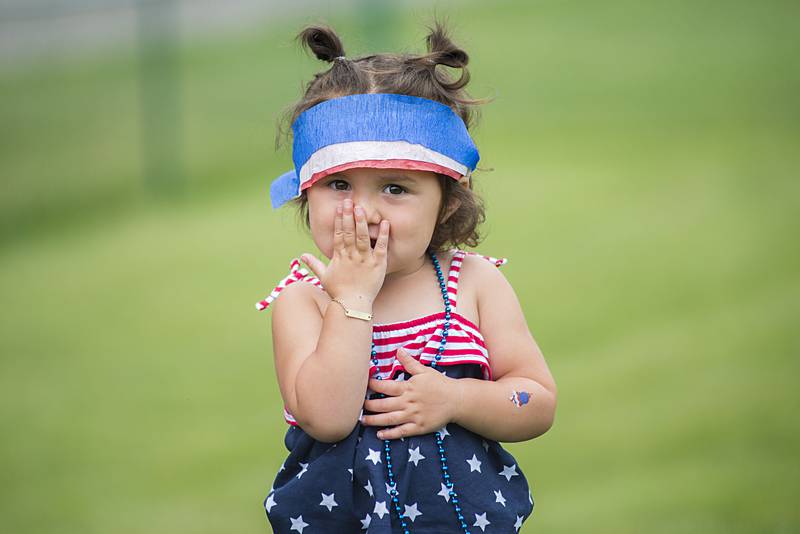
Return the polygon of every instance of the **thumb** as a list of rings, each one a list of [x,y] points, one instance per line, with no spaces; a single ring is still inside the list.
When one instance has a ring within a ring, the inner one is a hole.
[[[325,264],[313,255],[309,253],[303,253],[300,258],[319,279],[321,279],[325,272],[326,268]]]
[[[397,357],[401,364],[402,364],[406,371],[413,375],[425,372],[428,368],[410,355],[404,347],[402,347],[397,349]]]

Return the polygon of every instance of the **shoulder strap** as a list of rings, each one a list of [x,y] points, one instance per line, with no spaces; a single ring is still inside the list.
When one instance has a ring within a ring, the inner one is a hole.
[[[447,286],[448,296],[452,309],[456,311],[457,305],[458,281],[459,281],[461,266],[463,259],[465,255],[465,251],[458,249],[454,251],[450,264],[447,280]]]
[[[259,311],[266,309],[277,297],[284,288],[296,282],[309,282],[323,290],[325,290],[317,277],[312,274],[306,269],[300,267],[300,260],[296,258],[291,261],[289,274],[280,281],[266,298],[256,303],[256,309]]]
[[[480,254],[476,252],[465,252],[465,254],[470,255],[481,257],[497,266],[498,268],[504,265],[508,262],[508,258],[497,258]]]
[[[471,252],[458,249],[455,252],[451,261],[449,277],[448,278],[448,294],[452,308],[455,310],[457,306],[457,293],[461,267],[464,259],[466,255],[476,256],[480,257],[492,263],[499,268],[500,266],[504,265],[508,262],[508,258],[496,258],[480,254],[476,252]]]

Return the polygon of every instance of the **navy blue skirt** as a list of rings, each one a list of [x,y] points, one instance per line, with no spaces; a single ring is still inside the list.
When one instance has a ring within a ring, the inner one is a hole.
[[[358,425],[345,439],[336,443],[323,443],[314,439],[297,426],[288,428],[284,441],[290,453],[278,473],[263,505],[275,534],[353,533],[382,534],[402,534],[403,530],[394,509],[389,490],[383,440],[376,436],[379,427]],[[464,521],[471,533],[516,533],[533,510],[534,503],[527,480],[513,456],[497,442],[486,439],[452,422],[441,431],[449,473]],[[410,531],[431,534],[464,532],[444,482],[435,433],[391,441],[391,460],[399,503]],[[481,378],[481,370],[473,365],[457,365],[447,368],[447,376]]]

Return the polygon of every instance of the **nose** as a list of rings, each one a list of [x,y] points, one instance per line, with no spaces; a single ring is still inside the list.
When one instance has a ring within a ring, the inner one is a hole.
[[[365,194],[360,195],[353,195],[353,206],[359,205],[364,211],[368,225],[379,225],[381,221],[381,215],[374,202]],[[370,233],[373,233],[371,229]],[[377,229],[375,233],[377,234]]]

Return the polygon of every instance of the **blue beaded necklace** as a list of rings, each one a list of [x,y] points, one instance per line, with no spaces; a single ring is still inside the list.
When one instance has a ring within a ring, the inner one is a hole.
[[[445,321],[441,341],[434,359],[431,363],[432,368],[442,371],[438,366],[444,351],[449,330],[451,314],[451,308],[447,288],[438,259],[433,252],[428,251],[434,265],[438,279],[445,306]],[[458,521],[465,534],[470,534],[459,504],[458,496],[454,489],[449,473],[442,435],[438,432],[434,432],[438,448],[444,486],[448,487],[448,492]],[[391,504],[401,524],[404,534],[410,534],[409,526],[405,516],[401,510],[392,467],[391,456],[390,440],[385,439],[384,444],[387,472],[388,487],[390,488]],[[371,354],[372,365],[378,366],[377,354],[373,340]],[[381,380],[380,373],[376,371],[375,379]],[[386,397],[381,392],[379,398]]]

